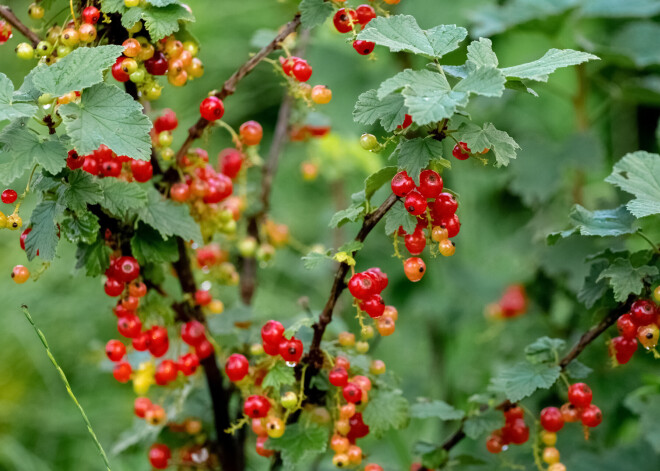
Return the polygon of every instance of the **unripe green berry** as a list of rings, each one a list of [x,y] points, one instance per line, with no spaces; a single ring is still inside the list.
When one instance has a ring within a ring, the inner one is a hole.
[[[62,44],[57,47],[57,56],[61,58],[66,56],[72,52],[72,48],[70,46],[64,45]]]
[[[255,343],[250,346],[250,354],[254,356],[257,356],[265,354],[264,353],[263,345],[259,343]]]
[[[161,150],[161,157],[166,161],[170,161],[174,157],[175,153],[173,149],[169,147],[166,148]]]
[[[290,391],[281,396],[281,402],[282,406],[288,409],[292,409],[293,408],[297,405],[298,401],[298,400],[297,396],[295,392]]]
[[[258,247],[256,254],[256,259],[262,262],[266,262],[271,261],[275,253],[275,250],[273,246],[269,244],[263,244]]]
[[[366,354],[369,350],[369,346],[368,342],[364,341],[357,341],[355,347],[357,352],[361,354]]]
[[[47,41],[40,41],[36,47],[35,51],[38,56],[43,57],[49,55],[53,52],[53,44]]]
[[[161,147],[168,147],[172,144],[173,140],[173,137],[170,131],[162,131],[158,136],[158,140],[160,148]]]
[[[247,237],[240,241],[238,245],[238,249],[240,254],[244,257],[249,258],[254,256],[256,252],[258,244],[257,240],[253,237]]]
[[[134,83],[143,83],[146,77],[146,71],[143,69],[139,69],[134,72],[132,72],[129,76],[130,80]]]
[[[35,52],[33,47],[28,43],[23,42],[19,44],[16,48],[17,57],[21,59],[28,60],[33,58]]]
[[[363,149],[368,150],[373,150],[377,148],[378,146],[378,141],[376,137],[374,135],[365,133],[361,136],[360,140],[360,144]]]
[[[51,94],[47,93],[40,95],[38,99],[38,104],[42,106],[47,105],[52,103],[55,99]]]

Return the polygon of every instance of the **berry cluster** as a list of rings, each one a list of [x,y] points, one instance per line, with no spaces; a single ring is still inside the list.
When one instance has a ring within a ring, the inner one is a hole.
[[[492,303],[487,305],[484,313],[487,318],[492,319],[508,319],[520,316],[527,312],[528,304],[528,299],[523,285],[517,284],[508,286],[498,302]]]
[[[613,338],[610,343],[610,354],[617,364],[625,364],[631,359],[637,349],[638,340],[646,350],[654,351],[659,339],[660,333],[658,326],[660,323],[660,310],[656,304],[651,300],[645,299],[639,299],[633,303],[629,312],[619,317],[617,321],[617,326],[620,336]],[[660,291],[656,288],[656,292]]]
[[[489,436],[486,442],[486,447],[489,452],[496,454],[506,450],[509,444],[521,445],[527,442],[529,438],[529,428],[526,424],[524,418],[524,413],[523,409],[517,406],[511,406],[503,411],[505,419],[505,424],[502,428],[495,431]]]
[[[375,9],[371,5],[363,4],[354,9],[350,8],[341,8],[337,10],[333,18],[333,23],[336,30],[340,33],[352,33],[354,37],[357,36],[357,31],[362,29],[373,19],[377,16]],[[368,55],[372,53],[375,47],[375,43],[363,40],[353,39],[353,48],[361,55]]]
[[[273,320],[269,320],[261,329],[262,344],[264,352],[271,356],[279,356],[290,365],[294,365],[299,362],[303,354],[303,343],[293,335],[288,340],[284,334],[285,330],[283,326],[280,322]]]
[[[69,151],[67,159],[67,165],[70,170],[82,169],[83,171],[101,178],[106,177],[116,178],[127,181],[147,182],[153,177],[153,168],[150,161],[137,160],[124,156],[117,156],[108,146],[102,145],[99,148],[88,155],[81,156],[73,149]]]
[[[171,463],[171,460],[179,463],[184,466],[189,466],[198,467],[207,463],[211,466],[216,463],[208,463],[211,457],[207,449],[200,445],[187,445],[183,446],[177,450],[177,457],[172,460],[172,451],[168,445],[159,443],[155,443],[150,448],[148,455],[149,461],[152,467],[156,469],[167,469]],[[204,438],[201,434],[203,430],[201,421],[197,419],[188,418],[180,423],[171,422],[167,424],[170,432],[177,433],[183,433],[192,437],[196,440]],[[151,407],[160,407],[158,406],[152,406],[148,398],[141,397],[136,399],[135,404],[135,414],[139,417],[143,417],[149,413]]]
[[[465,142],[458,142],[453,149],[452,155],[459,160],[467,160],[471,155],[483,160],[483,158],[478,156],[488,153],[490,149],[486,148],[480,153],[478,154],[473,153]]]
[[[602,421],[602,414],[600,409],[592,403],[593,394],[589,386],[584,383],[574,383],[568,389],[568,402],[559,407],[545,407],[540,414],[540,422],[543,429],[541,440],[545,446],[542,455],[543,461],[550,465],[548,471],[565,471],[566,467],[560,461],[560,454],[555,446],[557,439],[556,433],[562,429],[565,423],[581,422],[585,430],[585,437],[588,437],[588,429],[598,426]]]
[[[366,271],[353,274],[348,283],[348,289],[355,299],[359,310],[366,312],[372,318],[376,319],[383,315],[385,308],[385,304],[381,295],[382,291],[388,286],[388,276],[378,268],[371,268]]]

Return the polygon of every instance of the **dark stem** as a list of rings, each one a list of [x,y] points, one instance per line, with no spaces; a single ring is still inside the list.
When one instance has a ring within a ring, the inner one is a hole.
[[[18,19],[9,7],[4,5],[0,5],[0,16],[4,18],[15,28],[24,36],[29,39],[33,47],[36,47],[40,41],[39,36],[35,33],[28,27]]]

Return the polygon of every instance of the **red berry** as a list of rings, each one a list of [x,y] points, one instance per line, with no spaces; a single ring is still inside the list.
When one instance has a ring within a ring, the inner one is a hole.
[[[377,293],[377,283],[373,277],[366,273],[355,273],[348,282],[348,288],[351,294],[357,299],[364,300]]]
[[[233,180],[237,176],[241,169],[243,161],[243,155],[236,149],[232,148],[228,148],[221,151],[218,156],[219,165],[223,174],[224,174]]]
[[[486,444],[487,451],[493,454],[499,454],[502,450],[504,445],[500,436],[492,435],[487,438]]]
[[[375,47],[375,43],[363,40],[355,40],[353,43],[353,49],[361,55],[368,55],[372,53]]]
[[[208,180],[208,185],[206,193],[204,196],[203,201],[208,204],[219,203],[231,195],[233,191],[233,185],[231,179],[227,176],[222,174],[218,174],[213,178]]]
[[[408,128],[413,122],[412,116],[408,114],[405,114],[403,123],[401,125],[397,126],[397,129],[400,130]]]
[[[258,145],[260,143],[263,136],[263,130],[261,125],[255,121],[251,120],[242,124],[239,129],[239,132],[241,139],[245,145],[250,146]]]
[[[287,76],[291,76],[293,67],[298,60],[300,60],[300,58],[295,56],[292,56],[288,58],[284,58],[281,55],[279,59],[282,66],[282,68],[284,72]]]
[[[205,339],[195,347],[195,352],[198,358],[202,360],[210,356],[214,353],[214,348],[212,344],[206,339]]]
[[[360,387],[354,383],[349,382],[346,386],[344,386],[342,390],[342,394],[345,400],[350,403],[359,403],[362,398],[362,391]]]
[[[164,75],[167,73],[169,65],[167,59],[163,53],[157,50],[152,57],[144,62],[145,67],[148,73],[152,75],[158,75],[156,76]]]
[[[624,337],[630,339],[635,338],[637,334],[638,327],[632,319],[632,315],[630,313],[622,315],[618,318],[617,323],[617,328],[620,334]]]
[[[270,320],[262,327],[261,332],[262,341],[266,344],[277,345],[279,349],[279,343],[283,340],[283,335],[285,330],[283,326],[280,322],[274,320]]]
[[[225,372],[228,377],[232,382],[236,382],[241,380],[248,374],[249,368],[249,363],[247,359],[244,355],[240,354],[232,354],[228,359],[225,366]]]
[[[171,453],[170,449],[167,445],[161,444],[155,444],[151,446],[148,454],[150,463],[154,468],[159,469],[166,469],[169,465],[169,461],[171,457]]]
[[[268,440],[268,436],[259,436],[256,440],[256,453],[261,456],[268,458],[274,455],[276,451],[265,448],[266,444]]]
[[[190,187],[188,184],[181,182],[172,185],[170,192],[170,196],[172,200],[179,202],[184,202],[188,200],[190,196]]]
[[[428,169],[420,172],[420,184],[418,188],[419,192],[426,198],[436,198],[442,193],[443,185],[443,181],[441,177],[438,173],[433,170]]]
[[[79,155],[76,151],[72,149],[68,152],[67,161],[67,165],[70,170],[74,170],[78,169],[83,166],[85,159],[84,157]]]
[[[137,336],[132,339],[132,344],[133,348],[137,351],[144,351],[148,350],[151,340],[151,336],[149,331],[144,331]]]
[[[108,341],[105,348],[106,354],[111,361],[115,362],[119,361],[123,358],[126,353],[126,347],[120,340],[112,340]]]
[[[131,169],[134,179],[138,182],[143,183],[149,181],[153,175],[153,169],[152,165],[150,161],[132,160],[131,163]]]
[[[447,229],[447,234],[448,238],[452,238],[459,234],[460,228],[460,221],[457,215],[455,214],[450,217],[442,219],[440,220],[439,225]]]
[[[448,193],[441,193],[436,199],[433,204],[431,210],[431,214],[434,220],[438,221],[452,216],[456,213],[458,207],[458,203],[452,194]]]
[[[134,402],[134,412],[136,416],[140,418],[144,418],[146,411],[153,405],[150,399],[146,397],[137,397]]]
[[[356,11],[357,20],[361,25],[365,25],[377,16],[375,10],[372,6],[365,4],[357,6]]]
[[[286,362],[296,363],[299,362],[303,354],[303,342],[293,337],[289,340],[284,340],[280,343],[279,348],[279,353]]]
[[[568,392],[568,396],[569,402],[578,408],[582,408],[586,407],[591,404],[592,398],[593,396],[592,391],[589,386],[584,383],[573,383],[569,388]]]
[[[100,17],[100,12],[96,7],[92,6],[87,6],[89,7],[84,8],[82,12],[82,19],[84,23],[95,24],[99,21]]]
[[[134,338],[141,334],[142,324],[138,316],[134,314],[129,314],[122,317],[118,318],[117,324],[119,333],[123,336],[127,338]]]
[[[128,82],[130,79],[130,74],[123,70],[122,65],[123,56],[119,58],[122,60],[118,60],[111,68],[111,72],[114,79],[120,82]]]
[[[31,226],[23,231],[19,239],[19,244],[22,250],[25,250],[25,241],[28,235],[32,230]],[[38,251],[37,254],[38,256]]]
[[[301,59],[294,64],[292,70],[292,74],[298,81],[303,82],[307,82],[310,78],[312,74],[312,67],[305,60]]]
[[[470,150],[465,142],[459,142],[453,149],[452,154],[454,157],[460,160],[464,160],[469,159],[471,150]]]
[[[253,418],[261,418],[266,417],[271,407],[269,400],[265,397],[260,395],[250,395],[245,401],[243,407],[244,412],[248,417]]]
[[[611,345],[612,352],[615,356],[616,360],[618,364],[625,364],[630,361],[632,357],[637,349],[637,338],[626,338],[622,336],[612,338]]]
[[[121,383],[125,383],[129,381],[132,373],[132,368],[130,364],[126,362],[121,362],[116,365],[113,371],[113,375],[116,380]]]
[[[343,8],[340,8],[335,14],[333,18],[333,23],[338,32],[343,33],[347,33],[353,29],[353,23],[358,22],[357,14],[355,10]]]
[[[18,196],[16,191],[12,189],[7,189],[2,192],[1,197],[1,201],[6,204],[10,204],[15,202]]]
[[[427,206],[427,202],[425,197],[421,193],[416,190],[413,190],[407,194],[404,201],[404,205],[407,211],[411,214],[417,216],[423,214],[426,210]]]
[[[154,377],[156,384],[163,386],[175,380],[178,374],[178,368],[175,362],[171,360],[163,360],[158,366],[155,373]]]
[[[157,118],[154,122],[154,131],[158,134],[164,131],[171,131],[177,128],[178,124],[178,120],[176,114],[173,110],[169,109],[165,109],[162,115]]]
[[[348,384],[348,380],[349,376],[347,370],[342,367],[335,367],[330,371],[328,376],[329,380],[332,385],[338,387],[344,387]]]
[[[391,182],[391,187],[392,191],[396,196],[400,197],[404,197],[411,191],[415,189],[415,184],[413,180],[407,173],[405,170],[404,170],[397,173],[393,178]]]
[[[516,419],[522,419],[524,415],[524,412],[522,408],[517,406],[514,406],[504,411],[504,413],[505,419],[507,423],[511,423],[515,422]]]
[[[513,317],[525,313],[527,309],[527,298],[524,286],[517,284],[508,287],[502,295],[499,304],[504,317]]]
[[[426,237],[423,231],[420,227],[417,227],[413,233],[413,234],[406,235],[404,239],[406,248],[412,255],[418,255],[422,253],[426,245]]]
[[[525,423],[524,420],[519,418],[514,421],[505,427],[508,438],[512,443],[519,445],[523,444],[527,442],[529,438],[529,429]]]
[[[82,170],[93,175],[97,175],[100,173],[101,167],[100,163],[94,157],[90,156],[86,156],[82,166]]]
[[[346,436],[349,440],[353,442],[358,438],[362,438],[368,435],[370,430],[368,425],[364,424],[362,413],[357,411],[354,415],[349,418],[350,431]]]
[[[546,430],[550,432],[557,432],[563,428],[564,422],[562,415],[559,409],[555,407],[545,407],[541,412],[540,416],[541,426]]]
[[[178,365],[179,370],[186,376],[189,376],[195,373],[199,365],[199,359],[197,355],[193,353],[187,353],[179,358]]]
[[[119,296],[123,293],[125,285],[124,283],[114,278],[108,278],[105,283],[104,288],[105,292],[108,296],[113,297]]]
[[[279,343],[273,343],[263,342],[263,345],[264,351],[267,355],[272,356],[278,356],[279,354]]]
[[[114,273],[118,280],[127,283],[129,283],[134,280],[138,277],[140,273],[140,269],[139,265],[137,261],[134,257],[130,256],[123,256],[114,261]]]
[[[184,342],[191,346],[195,347],[199,344],[206,339],[205,327],[200,321],[193,320],[186,323],[182,325],[181,337]]]
[[[121,163],[117,160],[110,160],[103,163],[101,167],[100,175],[106,177],[118,177],[121,173],[122,168]]]
[[[630,313],[634,323],[639,326],[645,326],[655,322],[657,315],[655,304],[651,301],[642,299],[634,302],[631,307]]]
[[[215,96],[211,96],[204,99],[200,105],[200,113],[202,117],[208,121],[214,121],[220,119],[224,114],[224,105],[222,101]]]
[[[388,285],[388,278],[387,274],[383,272],[379,267],[374,267],[369,269],[363,272],[372,278],[376,284],[375,288],[377,293],[381,293]]]
[[[591,404],[584,409],[581,415],[582,424],[588,427],[595,427],[599,425],[602,421],[602,413],[600,409],[595,405]]]
[[[212,299],[212,297],[209,291],[207,290],[198,289],[195,293],[194,297],[195,299],[196,304],[197,304],[201,306],[205,306],[211,303]]]
[[[385,308],[385,304],[382,298],[379,294],[375,294],[360,303],[360,308],[368,314],[372,318],[377,318],[383,315]]]

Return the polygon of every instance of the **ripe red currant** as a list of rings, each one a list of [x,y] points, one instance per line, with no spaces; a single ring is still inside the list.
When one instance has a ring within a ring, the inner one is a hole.
[[[366,4],[362,4],[357,7],[355,11],[356,11],[357,20],[361,25],[365,25],[369,23],[373,19],[377,17],[375,9],[371,6]]]
[[[291,339],[282,341],[279,346],[279,353],[285,361],[293,363],[299,362],[303,354],[303,342],[293,337]]]
[[[434,221],[439,221],[446,218],[453,216],[456,212],[458,207],[458,203],[452,194],[448,193],[441,193],[436,199],[433,204],[431,208],[431,214]]]
[[[243,406],[243,410],[246,415],[251,418],[256,419],[266,417],[271,407],[270,401],[266,397],[259,395],[250,395],[245,401]]]
[[[541,426],[546,430],[550,432],[557,432],[563,428],[564,422],[562,415],[559,409],[555,407],[545,407],[541,412],[540,416]]]
[[[84,156],[81,156],[73,149],[68,152],[67,161],[67,165],[70,170],[75,170],[81,168],[83,165],[85,160]]]
[[[307,82],[311,78],[312,74],[312,67],[305,60],[301,59],[294,64],[292,70],[292,74],[298,81],[303,82]]]
[[[2,192],[1,197],[1,201],[6,204],[10,204],[15,202],[18,196],[16,191],[12,189],[7,189]]]
[[[156,384],[163,386],[166,385],[175,380],[178,374],[178,369],[177,365],[174,361],[165,359],[157,367],[154,377]]]
[[[167,73],[169,65],[167,59],[163,53],[157,50],[152,57],[144,61],[145,68],[149,74],[159,76],[164,75]]]
[[[169,109],[165,109],[162,115],[157,118],[154,122],[154,129],[157,134],[166,131],[172,131],[177,128],[178,124],[178,120],[176,114],[173,110]]]
[[[648,325],[655,322],[657,315],[655,304],[651,301],[642,299],[634,302],[631,308],[630,313],[632,317],[633,322],[639,326],[643,326]]]
[[[375,43],[363,40],[355,40],[353,43],[353,49],[361,55],[368,55],[372,53],[375,47]]]
[[[589,386],[584,383],[573,383],[569,388],[568,392],[568,396],[569,402],[578,408],[582,408],[586,407],[591,403],[593,395],[591,390]]]
[[[179,202],[184,202],[188,200],[190,196],[190,186],[184,182],[180,182],[172,185],[170,189],[170,196],[172,200]]]
[[[625,364],[630,361],[632,357],[637,349],[637,339],[633,338],[629,339],[622,336],[620,336],[612,339],[610,344],[611,348],[611,352],[615,357],[618,364]]]
[[[455,214],[450,217],[439,220],[439,225],[447,229],[448,238],[452,238],[459,234],[461,224],[458,216]]]
[[[415,184],[412,178],[409,176],[405,170],[404,170],[397,173],[393,178],[391,182],[391,187],[392,191],[396,196],[400,197],[404,197],[411,191],[415,189]]]
[[[119,361],[123,358],[126,353],[126,347],[120,340],[112,340],[108,341],[105,348],[106,354],[111,361],[115,362]]]
[[[144,418],[146,411],[153,405],[150,399],[146,397],[137,397],[134,402],[134,412],[136,416],[140,418]]]
[[[249,363],[247,359],[244,355],[240,354],[232,354],[228,359],[225,365],[225,372],[230,381],[235,382],[242,380],[248,374],[249,368]]]
[[[144,331],[137,336],[132,339],[132,344],[133,348],[137,351],[144,351],[148,350],[150,344],[151,336],[149,331]]]
[[[617,321],[617,328],[619,332],[623,337],[631,339],[636,337],[638,327],[633,320],[631,314],[627,313],[619,317]]]
[[[365,300],[360,302],[359,307],[364,311],[372,318],[377,318],[383,315],[385,308],[385,304],[382,298],[379,294],[374,294]]]
[[[198,345],[206,339],[206,328],[200,321],[193,320],[186,323],[182,325],[181,336],[182,340],[187,344],[194,347]]]
[[[116,365],[113,370],[113,375],[116,380],[121,383],[125,383],[129,381],[132,373],[132,369],[131,365],[127,362],[121,362]]]
[[[212,295],[211,294],[208,290],[198,289],[195,293],[194,297],[195,301],[195,303],[201,306],[205,306],[211,303],[212,299]]]
[[[443,181],[441,177],[438,173],[433,170],[428,169],[420,172],[420,184],[418,188],[419,192],[426,198],[436,198],[442,193],[443,187]]]
[[[426,237],[422,229],[418,226],[412,234],[406,235],[404,239],[406,248],[412,255],[418,255],[422,253],[426,245]]]
[[[123,256],[119,258],[114,262],[115,269],[114,272],[118,280],[127,283],[134,281],[138,277],[140,273],[140,269],[139,265],[137,261],[134,257],[130,256]]]
[[[376,282],[373,276],[370,276],[366,273],[355,273],[348,282],[348,288],[351,294],[357,299],[364,300],[377,293],[377,289]]]
[[[214,348],[212,344],[206,339],[205,339],[195,347],[195,352],[198,358],[202,360],[210,356],[214,353]]]
[[[149,181],[153,175],[153,169],[152,165],[150,161],[132,160],[131,163],[131,171],[135,180],[138,182],[143,183]]]
[[[595,427],[599,425],[602,421],[602,413],[600,409],[595,405],[591,404],[585,408],[582,412],[581,417],[582,424],[588,427]]]
[[[470,150],[465,142],[459,142],[453,149],[452,154],[454,157],[460,160],[465,160],[469,158],[470,156],[471,150]]]
[[[375,289],[377,293],[382,292],[388,285],[388,278],[387,274],[383,272],[380,268],[374,267],[365,271],[364,273],[371,277],[375,284]]]
[[[421,193],[416,190],[411,190],[406,196],[404,201],[404,205],[407,211],[411,214],[417,216],[424,214],[426,210],[427,206],[427,202],[425,197]]]
[[[346,33],[352,30],[354,23],[358,22],[358,16],[355,10],[351,9],[341,8],[335,14],[333,18],[333,23],[338,32],[342,33]]]
[[[125,285],[124,283],[115,278],[108,278],[105,283],[104,288],[106,294],[111,297],[115,297],[119,296],[123,293]]]
[[[342,367],[335,367],[330,371],[328,376],[329,380],[332,385],[338,387],[344,387],[348,384],[348,380],[349,376],[347,370]]]
[[[285,330],[283,326],[280,322],[274,320],[270,320],[263,326],[261,330],[261,334],[262,340],[264,344],[268,344],[272,346],[277,346],[277,354],[279,354],[279,344],[284,340],[283,335]]]
[[[342,390],[342,394],[345,400],[350,403],[359,403],[362,399],[363,392],[361,388],[357,385],[353,383],[349,382],[346,386],[344,386]]]
[[[221,118],[224,114],[224,105],[222,101],[215,96],[211,96],[204,99],[200,105],[200,113],[202,117],[208,121],[212,122]]]
[[[118,330],[121,335],[127,338],[134,338],[141,334],[142,324],[138,316],[134,314],[129,314],[118,318],[117,322]]]
[[[84,23],[91,24],[95,24],[99,21],[100,17],[100,12],[96,7],[92,6],[87,6],[89,7],[84,8],[82,12],[82,18]]]
[[[359,438],[362,438],[368,435],[370,430],[368,425],[364,424],[362,413],[357,412],[349,418],[350,432],[345,436],[352,442]]]
[[[243,163],[243,156],[236,148],[228,148],[221,151],[218,156],[219,165],[223,174],[232,179],[236,177],[240,171]]]
[[[181,371],[185,376],[189,376],[194,374],[199,366],[199,359],[197,355],[193,353],[187,353],[179,358],[177,363],[179,371]]]
[[[170,449],[167,445],[161,444],[155,444],[151,446],[148,456],[150,464],[156,469],[166,469],[169,465],[169,461],[171,457],[171,453]]]

